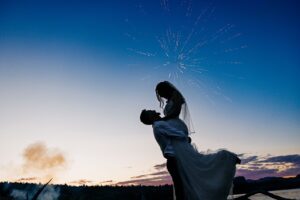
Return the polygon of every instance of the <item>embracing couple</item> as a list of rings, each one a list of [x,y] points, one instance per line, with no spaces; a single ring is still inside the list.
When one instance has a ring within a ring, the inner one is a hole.
[[[163,110],[164,117],[161,117],[159,113],[154,110],[143,110],[140,115],[140,121],[147,125],[152,125],[155,138],[160,147],[164,157],[167,159],[167,168],[172,178],[175,190],[174,197],[177,200],[223,200],[227,199],[232,183],[236,168],[235,165],[240,163],[240,159],[233,153],[225,150],[221,150],[215,153],[209,154],[203,154],[198,152],[191,143],[191,139],[189,136],[193,129],[186,102],[184,97],[174,85],[167,81],[164,81],[157,84],[156,89],[157,98]]]

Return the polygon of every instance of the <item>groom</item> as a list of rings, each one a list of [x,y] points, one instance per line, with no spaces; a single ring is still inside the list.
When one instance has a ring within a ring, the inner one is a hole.
[[[153,110],[143,110],[140,115],[140,121],[147,125],[152,125],[155,138],[160,147],[164,157],[167,159],[167,168],[172,178],[175,190],[176,200],[184,200],[184,193],[183,188],[182,181],[179,174],[177,162],[176,161],[174,149],[173,150],[171,139],[186,139],[189,143],[188,131],[187,127],[183,121],[178,118],[174,119],[162,120],[159,113]]]

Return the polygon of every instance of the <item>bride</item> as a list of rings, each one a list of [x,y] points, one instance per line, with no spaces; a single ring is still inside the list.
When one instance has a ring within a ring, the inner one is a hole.
[[[187,140],[171,139],[180,176],[183,185],[184,195],[186,200],[226,200],[231,187],[236,168],[235,165],[240,162],[239,158],[233,153],[226,150],[221,150],[215,153],[209,154],[203,154],[198,152]],[[173,118],[181,118],[186,124],[188,128],[189,134],[193,132],[193,129],[186,102],[183,96],[174,85],[167,81],[164,81],[157,84],[156,91],[157,98],[164,112],[164,116],[161,120],[167,120]]]

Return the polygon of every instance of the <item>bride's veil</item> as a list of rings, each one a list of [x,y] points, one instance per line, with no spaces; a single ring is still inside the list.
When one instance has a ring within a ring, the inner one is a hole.
[[[190,134],[195,133],[194,127],[193,124],[189,110],[186,101],[185,102],[182,106],[181,109],[180,117],[185,123],[188,128],[189,135]]]

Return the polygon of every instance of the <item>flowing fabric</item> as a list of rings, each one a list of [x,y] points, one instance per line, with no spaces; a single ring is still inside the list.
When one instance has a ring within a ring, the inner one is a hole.
[[[226,200],[230,191],[232,184],[233,178],[235,174],[236,155],[226,150],[221,150],[215,153],[208,154],[204,154],[200,153],[190,144],[186,141],[178,140],[172,140],[172,144],[174,149],[178,167],[180,175],[182,180],[185,193],[185,200]]]
[[[206,154],[197,152],[197,148],[189,144],[187,138],[182,140],[174,139],[171,140],[175,155],[185,194],[185,200],[226,200],[229,194],[236,169],[235,165],[237,156],[233,153],[226,150],[221,150],[217,152]],[[185,99],[176,87],[170,83],[169,84],[184,99],[184,103],[181,106],[181,110],[180,115],[176,117],[182,119],[186,124],[188,131],[188,135],[195,132],[187,104]],[[164,107],[164,116],[169,115],[175,103],[170,98]]]

